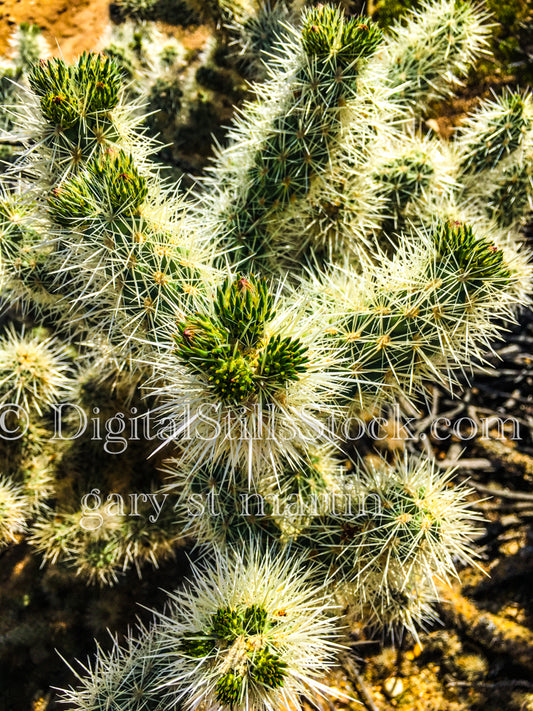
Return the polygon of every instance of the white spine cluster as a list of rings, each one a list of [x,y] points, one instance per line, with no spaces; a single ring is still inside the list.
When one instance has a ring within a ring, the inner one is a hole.
[[[301,698],[328,691],[320,679],[333,662],[337,648],[334,596],[372,625],[411,630],[432,619],[437,586],[456,576],[456,562],[475,563],[470,541],[478,518],[467,502],[471,494],[424,457],[355,467],[349,474],[343,449],[348,416],[377,412],[384,403],[419,399],[431,381],[455,392],[457,372],[467,374],[530,296],[531,267],[518,233],[532,202],[532,113],[530,95],[510,92],[481,105],[448,144],[426,134],[420,120],[432,101],[448,95],[483,49],[488,31],[485,14],[464,0],[437,0],[414,12],[385,39],[368,18],[349,18],[333,5],[304,9],[299,26],[287,24],[266,84],[254,87],[259,100],[246,104],[199,195],[184,197],[166,187],[150,159],[152,144],[144,139],[115,59],[86,53],[72,67],[57,59],[35,65],[21,121],[30,129],[23,157],[6,182],[0,206],[0,253],[7,292],[33,301],[35,314],[82,335],[84,353],[112,353],[118,370],[137,369],[129,385],[148,389],[167,441],[177,445],[164,467],[164,491],[178,495],[177,507],[152,530],[100,505],[91,512],[102,523],[96,532],[84,529],[81,511],[41,512],[30,539],[48,561],[66,561],[91,582],[112,583],[129,564],[156,563],[188,536],[201,546],[207,560],[150,629],[98,658],[66,698],[79,711],[180,709],[192,711],[301,709]],[[38,411],[38,403],[55,404],[67,385],[66,353],[54,340],[34,341],[7,335],[0,362],[4,394]],[[0,484],[0,539],[10,540],[24,528],[19,491],[3,478]],[[260,497],[265,510],[239,510],[243,494]],[[243,23],[267,8],[253,5],[231,11]]]

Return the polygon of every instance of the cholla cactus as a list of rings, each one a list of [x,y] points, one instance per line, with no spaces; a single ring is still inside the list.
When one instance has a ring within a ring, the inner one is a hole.
[[[206,572],[197,573],[191,588],[173,593],[171,612],[160,618],[163,649],[168,651],[170,665],[169,674],[164,686],[169,685],[169,700],[179,701],[187,709],[202,707],[210,709],[233,707],[256,709],[276,709],[281,704],[300,709],[299,695],[321,694],[324,688],[316,676],[331,664],[336,648],[336,634],[331,601],[321,590],[310,585],[310,574],[302,571],[297,560],[252,548],[247,550],[245,555],[237,553],[218,558]]]
[[[486,48],[490,28],[487,15],[479,8],[464,0],[441,0],[441,2],[423,2],[420,7],[410,13],[406,22],[400,21],[391,29],[391,35],[384,48],[385,61],[391,81],[398,86],[402,100],[416,113],[423,113],[431,100],[451,94],[454,88],[467,73],[473,61]]]
[[[249,255],[264,267],[278,272],[282,268],[297,269],[303,257],[313,264],[323,265],[325,259],[340,258],[348,252],[358,255],[363,244],[366,252],[384,230],[386,239],[404,227],[403,214],[409,202],[415,216],[422,209],[427,219],[436,212],[435,195],[441,201],[457,181],[448,155],[434,144],[428,154],[429,142],[411,138],[407,131],[413,109],[421,110],[423,102],[446,93],[466,72],[483,47],[488,30],[484,16],[467,2],[443,1],[425,6],[422,13],[413,13],[407,26],[398,26],[374,56],[379,36],[364,18],[344,20],[339,9],[328,7],[303,12],[301,36],[278,46],[280,69],[273,64],[271,80],[260,92],[268,98],[247,107],[237,128],[230,133],[231,145],[218,157],[212,182],[215,204],[209,196],[203,218],[211,223],[211,213],[218,219],[213,227],[244,256]],[[315,137],[311,127],[315,98],[323,105],[316,116],[332,115],[326,136]],[[350,44],[344,37],[345,48],[341,53],[332,41],[338,25],[338,36],[359,27]],[[394,167],[401,178],[411,177],[404,190],[411,194],[402,198],[394,180]],[[293,144],[291,122],[305,126],[301,144]],[[320,84],[316,93],[306,93],[307,80],[318,71],[314,81]],[[299,83],[294,102],[294,70]],[[275,118],[283,101],[284,118]],[[335,81],[335,71],[343,76],[341,82]],[[263,148],[254,156],[254,150],[262,144]]]
[[[461,168],[465,174],[476,174],[482,171],[496,167],[505,157],[520,147],[527,132],[531,129],[532,115],[530,96],[507,92],[491,101],[485,101],[477,113],[467,119],[461,128],[459,137],[456,144],[461,157]]]
[[[376,230],[374,239],[385,252],[391,254],[397,249],[400,235],[413,234],[417,228],[424,227],[431,223],[442,204],[451,201],[458,184],[452,153],[446,146],[430,137],[415,136],[405,133],[399,139],[382,148],[377,159],[369,165],[370,177],[365,177],[377,198],[381,200],[380,209],[380,231]]]
[[[142,711],[148,709],[152,711],[177,711],[177,707],[170,705],[166,697],[162,697],[160,687],[161,675],[165,668],[165,662],[158,657],[159,649],[154,631],[140,629],[138,639],[129,636],[124,647],[120,647],[118,641],[114,638],[111,651],[107,652],[99,646],[94,666],[82,666],[82,673],[76,670],[76,675],[81,683],[78,689],[71,689],[64,692],[63,700],[72,710],[87,711],[108,711],[111,704],[119,704],[120,711]]]
[[[499,96],[483,102],[476,113],[467,118],[460,128],[455,144],[461,171],[460,179],[463,186],[464,196],[481,219],[491,219],[503,230],[520,227],[533,204],[533,186],[530,165],[533,148],[533,109],[530,94],[508,91]]]
[[[0,341],[0,403],[20,405],[27,413],[34,412],[40,414],[66,396],[72,383],[72,366],[69,360],[67,348],[52,337],[44,338],[38,334],[31,336],[20,335],[11,327]]]
[[[180,214],[182,206],[165,203],[156,178],[138,170],[131,155],[121,151],[90,162],[84,171],[55,189],[48,198],[48,215],[58,232],[61,248],[51,259],[64,284],[63,291],[67,293],[70,306],[80,308],[90,295],[103,294],[95,317],[104,328],[106,335],[116,326],[126,336],[135,334],[138,329],[148,331],[158,319],[164,324],[165,313],[169,319],[178,310],[187,312],[201,295],[210,275],[201,251],[184,231]],[[78,266],[86,271],[80,273]]]
[[[111,340],[126,347],[138,332],[143,339],[153,325],[153,317],[162,319],[176,308],[186,309],[187,302],[202,292],[202,283],[211,279],[206,251],[188,231],[184,216],[186,206],[162,186],[155,170],[145,159],[151,145],[134,126],[141,120],[134,117],[134,106],[123,107],[124,94],[118,67],[113,59],[87,53],[72,67],[67,67],[60,59],[40,64],[30,74],[30,84],[40,100],[40,116],[34,128],[34,135],[40,138],[37,149],[30,143],[23,170],[42,172],[30,217],[44,223],[56,240],[37,242],[31,235],[12,247],[12,260],[25,264],[31,258],[47,276],[48,301],[59,319],[67,313],[66,322],[82,322],[81,326],[108,337],[116,326],[118,332]],[[34,269],[19,269],[19,281],[34,280]],[[87,300],[98,297],[98,309]]]
[[[232,144],[218,159],[210,184],[214,189],[214,195],[208,198],[205,214],[213,213],[215,220],[213,227],[224,243],[239,251],[238,258],[252,259],[261,263],[272,255],[267,236],[270,227],[293,202],[308,195],[315,177],[322,174],[328,166],[331,148],[342,129],[346,106],[356,97],[358,76],[368,57],[374,53],[381,37],[379,30],[364,18],[345,19],[341,11],[331,6],[325,6],[304,12],[301,32],[286,40],[284,53],[276,61],[271,80],[261,88],[262,101],[249,105],[230,137]]]
[[[119,0],[118,5],[119,10],[126,16],[139,20],[143,20],[152,19],[152,15],[157,4],[157,0]]]
[[[287,24],[296,24],[297,18],[302,9],[303,3],[299,0],[292,2],[288,0],[282,0],[271,2],[267,0],[259,0],[255,2],[236,3],[231,1],[223,3],[226,23],[231,36],[230,44],[234,46],[239,65],[245,74],[255,80],[265,79],[267,72],[266,66],[279,49],[287,33]]]
[[[115,145],[120,141],[123,146],[129,145],[134,135],[133,130],[139,120],[135,118],[133,107],[122,105],[121,78],[120,70],[111,59],[94,53],[84,53],[74,66],[69,66],[61,59],[42,60],[29,74],[28,80],[38,107],[28,100],[27,111],[19,120],[25,133],[30,131],[32,138],[39,138],[29,155],[32,164],[38,164],[41,180],[44,174],[47,183],[53,187],[93,157],[101,156],[108,147]],[[137,151],[144,155],[149,142],[142,144],[139,140],[135,145]]]
[[[364,598],[367,577],[382,577],[385,589],[387,580],[395,568],[400,590],[403,580],[439,578],[446,581],[450,575],[455,575],[455,561],[473,563],[470,542],[474,533],[473,523],[481,516],[471,509],[467,500],[473,491],[462,485],[451,486],[451,472],[441,473],[432,461],[406,459],[391,466],[384,463],[369,469],[361,478],[359,526],[349,546],[353,550],[345,556],[352,556],[358,569],[356,577]]]
[[[352,391],[357,408],[364,408],[388,398],[415,397],[423,391],[425,381],[438,380],[446,387],[453,388],[455,370],[460,369],[464,371],[490,347],[490,337],[498,334],[500,326],[492,320],[496,309],[506,318],[512,317],[513,309],[523,301],[531,273],[526,262],[512,245],[503,245],[484,236],[477,236],[471,227],[459,224],[441,223],[428,232],[418,233],[418,245],[404,243],[393,258],[373,270],[367,269],[363,278],[341,272],[336,285],[324,288],[332,293],[338,314],[343,314],[332,329],[333,337],[341,340],[347,352],[353,379]]]
[[[24,204],[17,211],[22,218],[21,230],[6,235],[6,246],[3,251],[9,253],[8,269],[9,287],[15,297],[24,301],[32,308],[53,310],[61,293],[61,286],[55,273],[56,265],[49,264],[55,250],[39,229],[42,225],[48,192],[59,185],[65,178],[79,171],[87,161],[95,160],[113,146],[133,148],[135,133],[139,120],[135,115],[135,106],[125,106],[120,69],[112,60],[96,54],[84,54],[74,66],[67,66],[62,59],[41,60],[27,75],[32,92],[26,92],[26,100],[18,105],[14,122],[18,129],[20,137],[25,137],[27,149],[18,167],[22,174],[35,176],[31,191],[24,190]],[[136,153],[143,156],[150,152],[151,142],[147,139],[135,143]],[[9,193],[13,191],[14,175],[6,184]],[[79,316],[72,317],[70,321],[79,321]]]
[[[269,506],[263,494],[251,488],[246,472],[234,469],[230,471],[226,462],[222,461],[196,467],[191,465],[186,466],[178,459],[165,461],[163,472],[168,475],[165,490],[172,497],[177,497],[174,509],[179,528],[185,536],[195,541],[196,545],[204,547],[207,552],[214,547],[220,550],[239,544],[243,540],[251,540],[256,535],[275,535],[276,531],[272,524]]]
[[[16,540],[16,536],[24,531],[26,527],[26,520],[29,504],[21,487],[15,485],[4,477],[0,478],[0,550],[9,543]]]
[[[0,96],[1,100],[0,117],[0,172],[5,172],[9,165],[15,161],[17,156],[17,138],[12,136],[15,126],[14,116],[24,102],[24,88],[26,84],[26,73],[36,61],[49,55],[48,45],[44,39],[38,26],[25,23],[21,23],[9,38],[10,54],[8,59],[0,58]]]
[[[310,574],[301,569],[301,560],[267,553],[253,547],[245,549],[245,553],[218,556],[213,564],[194,569],[194,578],[186,589],[176,591],[170,597],[170,608],[165,615],[158,613],[156,623],[137,640],[131,638],[123,651],[116,644],[109,655],[99,650],[95,667],[82,677],[82,687],[65,693],[65,700],[81,711],[105,709],[110,700],[121,703],[124,709],[163,708],[206,709],[241,708],[272,711],[282,704],[301,709],[301,696],[322,695],[326,689],[317,676],[331,665],[338,645],[333,602],[323,589],[310,585]]]
[[[31,200],[19,189],[6,180],[0,187],[0,281],[2,306],[3,310],[11,308],[15,304],[40,316],[53,310],[58,300],[54,287],[55,278],[45,266],[50,252],[50,246],[42,246],[46,239],[35,219],[35,203]]]
[[[102,53],[113,59],[120,68],[126,82],[126,89],[129,95],[135,98],[141,96],[145,97],[149,96],[157,83],[174,75],[185,66],[185,49],[175,38],[166,36],[161,33],[154,22],[143,22],[127,21],[118,25],[110,25],[100,43],[103,47]]]
[[[264,711],[301,707],[300,697],[327,691],[319,678],[335,660],[335,598],[368,625],[415,630],[431,619],[438,586],[455,576],[457,560],[471,565],[475,556],[469,543],[477,517],[466,504],[470,493],[425,458],[358,466],[349,475],[344,448],[350,415],[366,415],[395,400],[417,402],[429,381],[455,391],[455,376],[481,360],[530,292],[530,266],[518,232],[531,206],[531,101],[527,94],[509,93],[481,105],[449,143],[427,134],[421,120],[432,100],[449,94],[482,50],[488,30],[485,16],[468,2],[441,0],[424,5],[386,38],[366,17],[349,18],[335,5],[307,8],[295,27],[281,1],[272,15],[263,4],[231,10],[237,21],[288,15],[267,84],[254,87],[259,99],[246,105],[200,192],[185,196],[166,187],[151,157],[153,145],[138,128],[145,117],[138,104],[129,104],[119,60],[89,52],[71,66],[58,59],[40,62],[31,71],[23,121],[27,122],[25,152],[5,182],[0,217],[5,292],[36,300],[26,315],[74,338],[92,373],[73,390],[84,413],[89,406],[83,383],[102,389],[124,377],[130,401],[142,387],[161,425],[151,452],[166,451],[162,476],[139,467],[140,456],[106,467],[92,440],[64,445],[59,473],[71,484],[72,472],[84,472],[75,486],[41,486],[55,496],[54,509],[45,509],[44,494],[29,508],[38,514],[29,538],[47,561],[71,567],[91,583],[112,584],[127,567],[159,562],[189,538],[207,560],[188,587],[176,591],[153,627],[99,659],[66,698],[75,708],[99,711],[116,704],[129,711],[164,708]],[[49,357],[47,374],[6,369],[4,382],[40,414],[36,402],[57,402],[64,351],[47,341],[30,345]],[[178,498],[153,522],[106,504],[99,492],[141,488]],[[6,473],[5,539],[23,529],[14,487],[29,499],[37,478]],[[98,485],[97,504],[86,511],[73,498]],[[208,83],[211,42],[198,78]],[[13,363],[14,335],[3,344]],[[213,2],[212,17],[228,16]]]
[[[4,185],[0,183],[0,255],[2,270],[1,279],[8,282],[12,276],[8,268],[13,269],[20,258],[22,245],[31,243],[31,239],[40,239],[37,233],[30,234],[26,223],[32,214],[32,206],[25,201],[20,193],[9,192]]]
[[[389,575],[385,579],[369,577],[364,587],[364,598],[359,598],[352,585],[343,586],[338,599],[349,606],[353,605],[348,614],[353,614],[359,624],[363,623],[368,628],[382,634],[388,633],[392,640],[401,639],[407,630],[415,639],[419,639],[419,630],[430,629],[439,619],[435,611],[435,584],[423,577],[410,576],[406,581],[392,565]]]
[[[421,621],[434,619],[430,605],[438,599],[437,581],[446,583],[456,575],[457,562],[472,564],[474,554],[471,544],[476,522],[481,520],[479,513],[472,509],[468,501],[473,491],[465,486],[452,485],[452,472],[441,473],[435,464],[425,459],[406,457],[391,464],[381,461],[367,465],[339,481],[334,505],[325,512],[308,520],[305,526],[292,535],[297,547],[307,550],[312,559],[323,565],[335,581],[336,592],[342,602],[353,607],[364,624],[391,628],[396,631],[403,626],[414,632]]]
[[[49,55],[49,49],[48,44],[42,34],[39,26],[27,23],[21,23],[10,38],[9,43],[12,55],[11,60],[20,72],[28,70],[41,59],[46,59]]]
[[[121,528],[125,521],[117,512],[109,512],[103,507],[89,512],[81,511],[74,513],[61,515],[57,512],[51,517],[44,515],[34,524],[30,541],[43,556],[43,561],[57,562],[64,561],[73,566],[78,574],[87,579],[88,583],[112,584],[116,583],[123,563],[122,549],[123,539]]]
[[[165,373],[166,383],[159,392],[163,399],[162,419],[168,423],[168,438],[177,438],[183,435],[187,441],[184,459],[198,465],[227,457],[229,470],[241,466],[252,480],[266,465],[277,469],[282,456],[298,461],[309,438],[328,438],[327,417],[339,411],[338,401],[342,396],[346,378],[334,349],[327,346],[320,320],[306,314],[301,299],[291,303],[270,292],[266,279],[238,277],[226,279],[217,290],[211,306],[178,323],[174,352],[161,365],[160,374]]]
[[[156,569],[162,560],[174,556],[176,548],[184,542],[181,521],[177,521],[173,509],[170,505],[154,515],[153,508],[147,504],[147,494],[139,493],[134,517],[121,512],[121,505],[115,502],[112,494],[103,497],[98,490],[94,490],[82,497],[82,502],[104,501],[97,506],[88,503],[75,512],[50,511],[45,510],[31,527],[30,542],[43,557],[43,562],[58,563],[67,568],[73,570],[90,584],[112,585],[118,582],[120,575],[134,565],[139,575],[143,567],[149,562]],[[161,510],[167,496],[161,494]],[[151,493],[152,501],[160,494],[156,491]]]
[[[321,447],[308,447],[306,451],[301,453],[299,461],[284,460],[279,471],[269,477],[266,472],[261,481],[262,505],[262,511],[266,510],[275,525],[276,536],[284,543],[289,543],[309,527],[317,516],[326,515],[334,511],[339,503],[343,503],[347,492],[343,476],[345,465],[333,445],[325,445]]]

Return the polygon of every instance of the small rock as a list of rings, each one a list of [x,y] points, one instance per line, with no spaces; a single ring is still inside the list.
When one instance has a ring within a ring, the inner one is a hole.
[[[401,679],[397,677],[389,677],[384,683],[383,687],[386,693],[389,698],[393,698],[400,695],[404,689],[403,683]]]

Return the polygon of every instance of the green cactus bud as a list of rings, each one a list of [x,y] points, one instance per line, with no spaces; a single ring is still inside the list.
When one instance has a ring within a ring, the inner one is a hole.
[[[98,190],[106,201],[106,207],[110,207],[114,212],[126,210],[134,212],[142,206],[148,194],[148,188],[146,178],[139,173],[132,156],[121,151],[117,154],[106,155],[89,164],[87,168],[88,174],[87,179],[92,184],[93,177]]]
[[[273,304],[273,297],[269,292],[266,280],[253,277],[248,278],[241,276],[234,279],[227,278],[222,286],[218,289],[215,302],[215,313],[221,323],[227,330],[231,340],[238,340],[247,348],[253,348],[263,336],[266,323],[272,320],[274,315]]]
[[[526,133],[531,127],[531,101],[529,96],[518,93],[509,92],[493,100],[485,102],[477,112],[467,119],[459,135],[458,146],[462,156],[461,168],[466,173],[475,173],[496,167],[500,161],[519,147],[523,141]]]
[[[218,702],[224,706],[232,708],[241,703],[244,690],[244,677],[237,672],[228,671],[219,678],[216,687],[216,697]]]
[[[76,177],[65,183],[60,187],[54,188],[47,199],[49,215],[53,222],[64,227],[70,227],[74,221],[93,216],[92,195],[90,187],[87,181],[83,178]]]
[[[117,106],[122,82],[121,72],[118,66],[110,57],[100,54],[84,52],[79,59],[73,71],[73,79],[77,83],[79,94],[83,101],[84,113],[91,113],[97,111],[111,111]]]
[[[279,334],[269,340],[261,356],[259,367],[259,373],[267,388],[278,385],[283,385],[288,382],[297,380],[300,374],[305,372],[309,363],[308,347],[296,339],[289,337],[282,338]]]
[[[251,364],[247,359],[239,355],[235,355],[224,359],[216,358],[212,364],[208,365],[209,361],[206,362],[209,383],[212,385],[214,391],[220,398],[224,402],[234,403],[235,404],[248,399],[255,392],[254,373]]]
[[[218,323],[214,323],[207,317],[199,315],[189,320],[178,323],[178,334],[175,338],[176,342],[176,349],[180,357],[200,369],[205,365],[207,359],[212,358],[216,360],[231,353],[231,348],[227,339],[227,334]]]
[[[147,179],[139,173],[132,158],[121,151],[116,155],[108,154],[88,164],[86,170],[52,191],[48,198],[48,209],[51,219],[60,226],[68,227],[85,218],[97,218],[100,214],[105,220],[123,213],[132,215],[143,205],[148,193]]]
[[[80,570],[88,571],[91,577],[105,578],[114,577],[116,569],[119,563],[120,548],[115,540],[110,540],[101,539],[89,541],[86,545],[82,553],[78,553],[79,559],[78,565]]]
[[[41,97],[41,110],[44,116],[49,122],[58,126],[63,130],[67,129],[75,125],[79,119],[79,112],[77,96],[70,94],[66,91],[51,91]]]
[[[67,66],[63,60],[58,58],[52,58],[48,60],[41,59],[32,69],[28,75],[28,81],[32,89],[38,96],[43,97],[49,94],[58,93],[66,91],[72,79],[73,68]]]
[[[239,636],[244,633],[242,615],[241,613],[234,609],[228,607],[217,610],[211,619],[211,631],[217,638],[229,642],[233,642]]]
[[[335,58],[347,65],[373,54],[382,40],[382,33],[379,27],[368,18],[363,16],[345,19],[337,7],[330,5],[321,5],[316,8],[312,8],[305,14],[302,29],[302,43],[305,51],[309,56],[324,59]]]
[[[257,604],[253,604],[245,609],[242,616],[243,622],[243,629],[247,635],[258,635],[265,632],[269,623],[269,618],[267,610],[263,607]]]
[[[267,648],[262,648],[255,653],[252,658],[252,664],[251,675],[254,680],[266,687],[274,689],[283,686],[285,675],[286,677],[287,664],[278,654],[272,653]]]

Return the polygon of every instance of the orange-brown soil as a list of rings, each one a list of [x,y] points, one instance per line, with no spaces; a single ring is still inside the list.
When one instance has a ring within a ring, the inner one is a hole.
[[[0,55],[8,50],[8,40],[16,25],[22,22],[29,22],[40,26],[53,54],[60,55],[69,60],[83,51],[95,48],[109,21],[109,0],[0,0]]]

